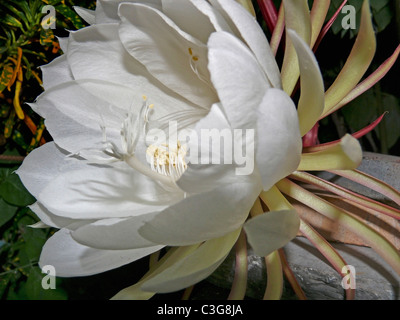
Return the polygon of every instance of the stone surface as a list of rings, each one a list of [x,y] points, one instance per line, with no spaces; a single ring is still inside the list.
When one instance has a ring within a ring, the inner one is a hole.
[[[342,285],[342,279],[321,254],[304,238],[298,237],[285,247],[285,253],[289,264],[306,295],[307,299],[314,300],[345,300],[345,291]],[[400,277],[370,248],[344,244],[332,243],[348,264],[355,268],[356,300],[400,300]],[[262,299],[265,290],[266,280],[266,272],[263,258],[256,256],[249,251],[248,261],[249,265],[247,296],[254,299]],[[208,280],[212,284],[229,289],[233,282],[235,259],[233,251],[226,260]],[[283,299],[294,299],[295,297],[288,284],[285,284]]]

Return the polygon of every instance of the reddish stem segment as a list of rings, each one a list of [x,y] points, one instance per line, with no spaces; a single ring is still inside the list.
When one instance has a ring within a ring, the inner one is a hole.
[[[267,26],[271,33],[274,31],[278,18],[278,13],[276,8],[272,0],[257,0],[259,6],[261,10],[262,15],[267,25]]]

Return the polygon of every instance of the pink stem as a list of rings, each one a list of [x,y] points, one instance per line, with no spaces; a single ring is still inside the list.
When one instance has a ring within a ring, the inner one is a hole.
[[[340,13],[342,9],[347,2],[349,0],[344,0],[340,7],[338,9],[332,17],[327,23],[322,30],[314,46],[313,51],[315,52],[319,46],[322,40],[333,24]]]
[[[259,6],[261,10],[262,15],[267,25],[267,26],[271,33],[274,31],[278,18],[278,13],[276,8],[272,0],[257,0]]]

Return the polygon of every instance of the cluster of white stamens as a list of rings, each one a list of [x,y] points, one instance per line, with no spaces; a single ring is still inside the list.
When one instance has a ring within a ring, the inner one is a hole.
[[[120,151],[116,145],[107,139],[104,126],[102,126],[103,136],[103,153],[110,157],[116,161],[123,161],[136,170],[149,177],[169,186],[174,185],[175,181],[183,174],[187,167],[185,160],[186,150],[184,146],[177,142],[175,148],[167,144],[149,145],[146,151],[146,159],[150,165],[147,165],[139,160],[135,154],[137,144],[140,138],[146,140],[150,113],[153,109],[155,105],[147,103],[147,97],[143,95],[143,104],[140,110],[139,114],[130,111],[122,122],[121,129],[121,142],[122,150]]]

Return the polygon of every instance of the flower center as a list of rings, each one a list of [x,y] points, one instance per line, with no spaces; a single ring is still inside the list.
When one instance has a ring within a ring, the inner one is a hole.
[[[179,141],[175,146],[171,146],[168,144],[155,145],[151,145],[147,148],[146,153],[146,158],[150,165],[152,170],[160,174],[171,177],[175,181],[179,179],[186,169],[187,165],[185,159],[187,151],[185,146],[182,146]]]

